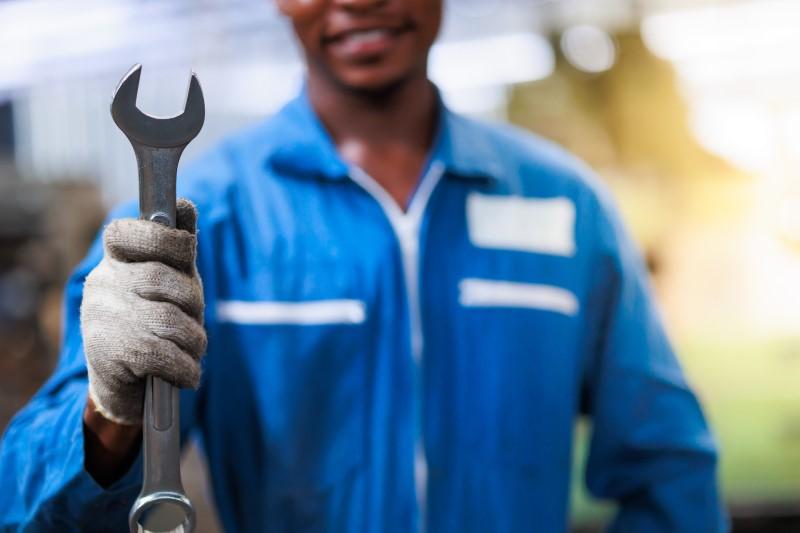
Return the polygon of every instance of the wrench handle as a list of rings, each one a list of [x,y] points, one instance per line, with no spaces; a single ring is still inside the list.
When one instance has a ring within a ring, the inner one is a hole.
[[[160,378],[148,375],[146,382],[143,422],[143,459],[144,475],[142,489],[129,515],[129,523],[132,533],[138,532],[140,524],[145,530],[158,531],[173,530],[183,524],[183,531],[193,531],[195,516],[194,510],[183,489],[180,470],[180,421],[179,390]],[[171,227],[176,226],[176,188],[177,164],[184,146],[164,148],[145,147],[132,142],[139,169],[139,195],[140,219],[148,220]]]
[[[162,532],[180,531],[191,533],[195,527],[196,518],[195,511],[182,486],[180,471],[179,390],[157,377],[147,376],[146,385],[143,424],[143,447],[144,479],[141,491],[129,514],[129,525],[131,533],[137,533],[141,530]]]
[[[180,156],[185,146],[163,148],[147,147],[133,143],[139,170],[139,201],[140,219],[148,220],[174,228],[176,224],[176,193],[177,167]]]
[[[180,474],[180,449],[179,390],[160,378],[148,375],[146,383],[143,425],[143,447],[144,471],[143,493],[168,490],[175,491],[183,491]]]

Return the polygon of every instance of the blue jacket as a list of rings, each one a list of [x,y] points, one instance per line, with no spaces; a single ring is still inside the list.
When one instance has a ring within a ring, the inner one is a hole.
[[[182,427],[196,434],[208,458],[216,503],[226,532],[409,532],[423,525],[428,532],[555,532],[567,530],[569,484],[575,420],[582,412],[592,419],[592,435],[585,480],[592,494],[620,503],[612,532],[712,532],[727,529],[715,479],[716,445],[666,338],[647,287],[647,275],[605,191],[584,167],[550,144],[512,128],[472,121],[441,108],[437,140],[409,210],[402,212],[367,174],[343,162],[303,94],[271,119],[228,140],[181,173],[182,194],[196,201],[200,214],[198,266],[205,286],[209,342],[201,390],[182,392]],[[141,459],[121,480],[104,490],[84,471],[81,418],[87,395],[87,375],[78,324],[83,279],[102,257],[102,246],[97,241],[66,287],[65,341],[56,372],[7,429],[0,452],[0,531],[122,531],[141,478]],[[136,216],[136,206],[128,205],[111,216]]]

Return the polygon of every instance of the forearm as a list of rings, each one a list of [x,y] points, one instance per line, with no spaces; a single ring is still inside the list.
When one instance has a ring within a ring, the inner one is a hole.
[[[10,424],[0,444],[0,487],[14,487],[0,494],[0,531],[116,531],[125,525],[128,510],[141,486],[141,470],[136,460],[122,477],[105,488],[86,470],[84,448],[86,426],[83,419],[86,408],[86,380],[66,364],[63,371],[52,378]]]
[[[83,413],[84,435],[84,458],[86,471],[103,487],[107,487],[122,477],[129,469],[137,457],[141,442],[141,425],[125,425],[112,422],[101,415],[89,396]]]

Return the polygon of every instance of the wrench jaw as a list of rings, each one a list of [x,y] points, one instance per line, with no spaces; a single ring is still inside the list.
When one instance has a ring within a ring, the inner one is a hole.
[[[115,90],[111,105],[111,114],[114,121],[132,143],[158,148],[184,147],[197,136],[203,125],[205,116],[204,98],[200,84],[195,73],[191,73],[184,111],[172,117],[159,117],[148,115],[137,108],[136,103],[141,73],[141,64],[135,64],[124,76]]]
[[[152,532],[172,532],[181,527],[183,532],[193,532],[196,524],[196,517],[195,510],[186,496],[182,493],[163,491],[148,494],[137,498],[129,514],[129,527],[131,533],[137,533],[141,531]]]

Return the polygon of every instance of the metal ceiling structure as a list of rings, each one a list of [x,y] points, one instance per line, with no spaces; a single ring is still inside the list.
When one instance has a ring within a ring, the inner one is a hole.
[[[303,75],[302,62],[288,26],[272,0],[70,0],[8,0],[0,3],[0,90],[0,99],[13,101],[17,165],[23,177],[48,181],[72,178],[96,180],[109,204],[134,195],[136,182],[129,148],[110,120],[108,110],[109,95],[122,74],[134,63],[144,64],[138,104],[153,114],[170,114],[182,106],[189,69],[197,71],[207,98],[207,122],[202,134],[189,148],[187,160],[232,129],[266,116],[295,93]],[[609,30],[637,26],[644,16],[689,7],[753,3],[744,1],[686,0],[446,0],[445,27],[431,57],[431,74],[452,107],[466,113],[502,118],[510,84],[544,78],[552,72],[555,54],[547,35],[584,23]],[[770,0],[771,4],[789,4],[784,0]]]
[[[108,118],[108,98],[119,77],[134,63],[144,64],[138,104],[152,114],[169,114],[181,107],[188,70],[196,70],[207,98],[207,123],[198,140],[189,147],[187,159],[232,129],[258,119],[273,111],[296,91],[303,74],[302,62],[287,23],[270,0],[73,0],[68,3],[50,0],[0,2],[0,49],[11,51],[0,55],[0,98],[12,99],[15,112],[16,160],[21,175],[38,180],[95,179],[109,204],[131,196],[135,190],[130,151]],[[453,0],[448,2],[445,29],[431,59],[433,74],[455,106],[477,113],[490,113],[502,107],[507,84],[545,77],[552,71],[553,51],[540,33],[543,3],[535,0]]]
[[[46,80],[114,73],[136,61],[153,66],[208,64],[216,61],[259,62],[285,62],[298,59],[287,26],[275,7],[274,0],[73,0],[66,2],[55,0],[8,0],[0,4],[0,49],[8,52],[0,55],[0,93],[31,86]],[[471,39],[484,35],[546,30],[550,27],[589,21],[602,26],[630,23],[643,12],[699,4],[700,0],[447,0],[447,14],[443,40]]]

